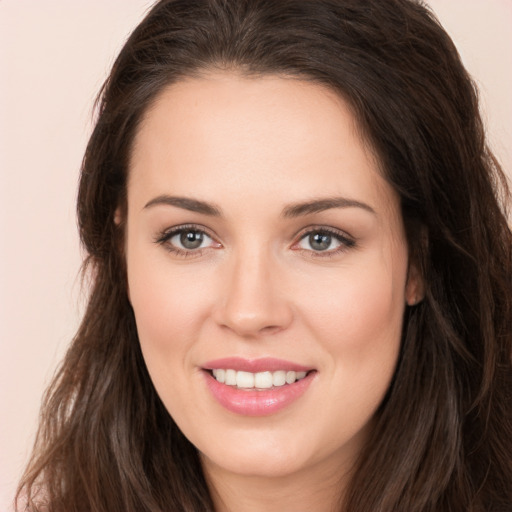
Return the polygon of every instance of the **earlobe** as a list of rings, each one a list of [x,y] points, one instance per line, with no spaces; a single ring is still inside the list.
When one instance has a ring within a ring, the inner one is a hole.
[[[117,226],[121,225],[123,218],[123,217],[120,206],[117,208],[116,209],[114,215],[114,222]]]
[[[423,277],[415,264],[410,264],[408,271],[405,293],[405,298],[407,306],[414,306],[420,303],[423,299],[425,294],[425,290],[424,281]]]

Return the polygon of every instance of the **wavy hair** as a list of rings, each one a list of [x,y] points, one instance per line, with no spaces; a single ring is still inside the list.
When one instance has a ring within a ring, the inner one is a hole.
[[[486,145],[475,85],[464,68],[453,43],[430,10],[417,0],[162,0],[156,3],[126,42],[97,100],[97,121],[85,153],[79,186],[78,215],[81,239],[88,255],[85,265],[91,278],[90,297],[83,321],[44,399],[40,427],[32,456],[18,490],[17,504],[32,512],[116,512],[213,511],[213,505],[196,450],[175,425],[155,392],[140,350],[133,313],[127,297],[122,225],[115,222],[115,209],[124,206],[131,148],[140,120],[162,90],[171,83],[211,70],[234,70],[247,76],[284,75],[328,85],[350,104],[366,141],[378,157],[383,174],[399,194],[411,256],[421,271],[426,286],[423,302],[406,310],[400,357],[389,391],[376,414],[374,432],[360,456],[341,509],[353,512],[499,512],[512,509],[512,237],[505,210],[510,198],[503,172]]]

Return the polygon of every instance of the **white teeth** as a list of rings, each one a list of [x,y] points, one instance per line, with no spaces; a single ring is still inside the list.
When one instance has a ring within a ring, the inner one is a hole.
[[[286,384],[291,384],[306,377],[307,372],[300,372],[279,370],[274,372],[267,371],[255,373],[240,371],[236,371],[232,369],[213,369],[212,373],[216,380],[221,383],[232,386],[236,386],[242,389],[269,389],[273,387],[280,387]]]
[[[215,369],[217,370],[213,370],[213,374],[218,382],[223,383],[225,382],[225,373],[226,373],[224,369]]]
[[[277,371],[273,373],[273,385],[277,387],[282,386],[286,383],[286,372],[284,371]]]
[[[236,383],[239,388],[254,388],[255,377],[253,373],[251,373],[243,371],[238,371],[236,375]]]
[[[264,372],[260,372],[255,374],[255,387],[257,388],[268,389],[272,387],[273,383],[272,373],[268,371]]]
[[[294,371],[288,371],[286,374],[286,383],[288,384],[292,384],[296,379],[296,372]]]
[[[236,385],[236,371],[231,369],[227,369],[226,371],[225,369],[225,384],[230,385]]]

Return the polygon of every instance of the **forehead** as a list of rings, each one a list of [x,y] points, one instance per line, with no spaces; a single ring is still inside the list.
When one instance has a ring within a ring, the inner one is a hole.
[[[374,201],[389,200],[393,192],[382,177],[372,151],[362,139],[357,122],[347,103],[332,90],[319,84],[292,78],[273,76],[251,78],[225,73],[184,80],[167,87],[157,98],[145,114],[135,139],[130,168],[129,188],[144,188],[148,194],[171,193],[202,195],[209,194],[213,185],[217,192],[241,193],[243,188],[269,196],[285,189],[289,201],[302,200],[306,189],[311,196],[330,194],[352,196],[363,194]],[[222,191],[217,189],[220,181],[223,185]]]

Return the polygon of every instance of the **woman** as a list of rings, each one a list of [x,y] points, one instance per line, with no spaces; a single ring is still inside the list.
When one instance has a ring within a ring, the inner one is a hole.
[[[510,394],[512,376],[511,235],[503,208],[509,196],[500,168],[485,145],[475,90],[448,36],[425,7],[409,0],[236,0],[159,1],[127,41],[101,93],[97,123],[84,158],[78,203],[80,229],[94,283],[84,321],[47,396],[35,453],[20,486],[19,499],[29,510],[74,511],[258,510],[431,511],[505,511],[512,507],[512,436]]]

